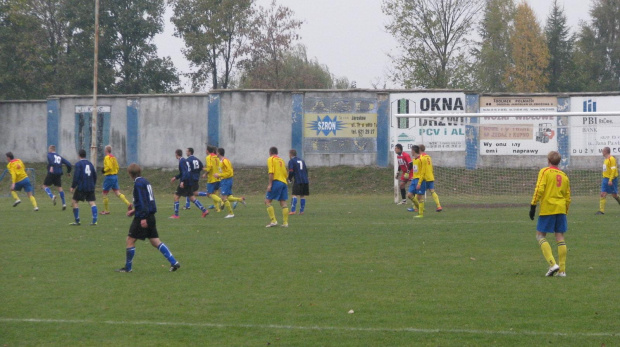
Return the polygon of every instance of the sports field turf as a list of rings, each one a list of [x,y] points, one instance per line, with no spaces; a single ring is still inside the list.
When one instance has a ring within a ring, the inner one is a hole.
[[[111,216],[100,216],[98,227],[89,227],[89,208],[81,204],[83,226],[71,228],[72,210],[60,211],[40,190],[36,191],[41,211],[35,213],[22,192],[22,204],[13,209],[11,198],[0,198],[0,300],[0,345],[5,346],[166,346],[199,345],[226,346],[520,346],[611,346],[620,344],[619,241],[620,206],[609,198],[606,216],[596,216],[598,197],[575,197],[569,217],[567,278],[544,278],[547,268],[535,238],[535,222],[528,219],[529,196],[523,196],[522,207],[498,208],[451,208],[450,197],[443,198],[444,212],[436,214],[431,201],[424,219],[415,221],[403,206],[394,205],[390,194],[314,195],[309,198],[305,215],[290,216],[290,228],[264,228],[268,221],[261,194],[250,195],[247,207],[239,206],[234,219],[224,219],[224,212],[202,218],[194,205],[190,211],[181,211],[181,220],[170,220],[172,197],[156,189],[159,235],[182,265],[179,271],[170,273],[164,256],[146,242],[138,242],[133,273],[113,272],[124,265],[124,242],[131,219],[124,217],[125,206],[115,197],[111,197]],[[282,218],[279,207],[275,208],[279,222]],[[555,242],[550,242],[556,255]]]

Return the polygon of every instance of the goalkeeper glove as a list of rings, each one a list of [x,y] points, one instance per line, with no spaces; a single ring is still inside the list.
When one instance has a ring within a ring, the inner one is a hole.
[[[536,210],[536,205],[531,205],[530,209],[529,216],[531,220],[534,220],[534,218]]]

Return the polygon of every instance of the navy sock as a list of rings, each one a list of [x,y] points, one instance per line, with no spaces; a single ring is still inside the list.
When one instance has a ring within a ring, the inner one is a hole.
[[[190,201],[189,197],[186,197],[186,202],[185,207],[186,209],[190,208]]]
[[[179,205],[180,205],[178,201],[176,202],[174,202],[174,215],[178,216],[179,214]]]
[[[59,194],[61,198],[62,204],[64,205],[66,204],[65,200],[65,196],[64,191],[60,192],[59,193]]]
[[[304,212],[305,208],[306,200],[305,198],[301,198],[300,203],[300,212]]]
[[[296,210],[297,201],[297,197],[295,195],[292,199],[290,212],[295,212]]]
[[[207,196],[207,192],[198,192],[198,196]]]
[[[53,198],[54,195],[52,193],[50,188],[48,187],[47,187],[44,189],[47,194],[50,198]]]
[[[79,213],[79,208],[73,208],[73,212],[74,216],[76,222],[78,223],[80,222]]]
[[[132,269],[132,265],[133,259],[135,255],[135,247],[131,247],[126,249],[126,263],[125,268],[127,271],[131,271]]]
[[[98,216],[98,212],[97,207],[96,205],[91,207],[92,216],[93,220],[92,223],[95,224],[97,223]]]
[[[200,202],[197,198],[196,200],[195,198],[194,203],[200,210],[204,212],[206,209]]]
[[[170,263],[172,265],[176,264],[177,261],[176,260],[170,251],[164,243],[161,243],[158,247],[158,249]]]

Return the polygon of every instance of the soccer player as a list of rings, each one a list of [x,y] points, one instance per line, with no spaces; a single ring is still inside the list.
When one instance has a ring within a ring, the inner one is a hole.
[[[133,199],[133,208],[126,213],[128,217],[134,216],[126,241],[126,263],[124,267],[115,271],[120,272],[132,272],[133,259],[135,254],[135,244],[137,239],[144,240],[148,238],[152,246],[158,249],[171,264],[169,271],[175,271],[180,268],[180,264],[174,257],[168,248],[159,238],[156,226],[155,214],[157,211],[155,199],[152,187],[146,178],[141,177],[141,167],[133,162],[127,169],[130,178],[134,180]]]
[[[425,164],[422,160],[421,155],[421,148],[417,145],[413,145],[411,151],[414,158],[411,165],[411,170],[413,173],[413,180],[409,188],[407,197],[413,202],[414,208],[410,211],[418,211],[418,215],[414,216],[414,218],[423,218],[424,208],[424,201],[426,186],[424,179],[425,175],[424,171],[425,169]]]
[[[289,214],[293,216],[296,212],[296,206],[299,198],[300,206],[299,215],[304,214],[306,199],[305,197],[309,195],[309,184],[307,167],[304,161],[297,157],[297,152],[294,148],[289,151],[290,159],[288,163],[288,181],[293,181],[293,194],[291,208]]]
[[[207,178],[207,190],[203,195],[209,197],[213,200],[213,206],[217,212],[221,212],[222,199],[217,195],[217,191],[220,190],[220,179],[214,176],[217,173],[219,173],[220,167],[220,160],[217,154],[217,147],[209,145],[207,147],[207,155],[205,159],[206,165],[204,169],[205,173],[203,174],[203,178]],[[203,192],[201,192],[198,194],[202,196]]]
[[[599,211],[595,213],[598,215],[603,215],[605,211],[606,199],[607,194],[611,194],[614,199],[620,204],[620,198],[618,195],[618,172],[617,165],[615,157],[611,156],[610,147],[604,147],[602,153],[605,159],[604,161],[603,168],[600,198],[600,204]]]
[[[421,160],[425,161],[425,168],[424,179],[426,183],[426,189],[430,192],[433,199],[436,205],[436,212],[442,212],[442,208],[440,204],[439,198],[434,188],[434,176],[432,160],[430,156],[425,153],[425,147],[422,143],[419,146],[421,153]]]
[[[66,210],[65,194],[62,188],[61,176],[63,175],[62,167],[63,163],[67,168],[67,173],[70,174],[72,167],[71,163],[56,153],[56,146],[51,144],[48,148],[48,153],[47,158],[48,162],[47,169],[47,173],[43,185],[44,192],[45,191],[51,199],[54,205],[56,205],[56,196],[52,192],[50,188],[52,185],[57,187],[62,203],[62,210]]]
[[[12,152],[6,152],[6,158],[8,163],[7,168],[11,176],[12,181],[11,188],[11,194],[15,201],[12,206],[15,207],[22,202],[16,192],[24,189],[32,204],[34,208],[34,211],[39,211],[36,200],[33,195],[33,187],[26,173],[25,166],[23,162],[19,159],[15,159],[15,158]]]
[[[112,153],[112,147],[108,144],[105,148],[104,164],[102,170],[103,175],[105,176],[103,184],[103,196],[104,208],[101,214],[106,215],[110,214],[108,194],[110,190],[113,190],[114,194],[118,197],[127,205],[128,209],[131,209],[131,204],[121,192],[118,182],[118,176],[119,166],[116,157]]]
[[[407,203],[406,194],[406,185],[411,179],[411,174],[409,170],[410,165],[412,161],[410,155],[402,150],[404,149],[401,144],[396,144],[394,150],[397,156],[398,169],[395,178],[399,180],[399,185],[401,196],[401,200],[397,205],[403,205]]]
[[[91,226],[96,226],[98,213],[96,204],[95,203],[95,189],[97,177],[96,170],[92,163],[86,159],[86,152],[84,149],[80,149],[78,153],[80,160],[75,165],[73,179],[70,191],[73,193],[72,204],[75,221],[69,225],[79,226],[80,224],[78,201],[87,201],[91,207],[92,219]]]
[[[555,151],[551,151],[547,157],[549,166],[540,170],[538,176],[536,187],[531,203],[529,216],[532,221],[535,215],[536,205],[540,202],[540,211],[537,226],[537,233],[536,237],[542,250],[543,255],[550,267],[545,275],[549,277],[558,272],[558,276],[566,277],[566,262],[567,248],[563,234],[567,231],[567,214],[571,200],[570,193],[570,184],[567,175],[557,167],[561,159],[561,155]],[[556,262],[549,244],[546,239],[546,234],[552,232],[555,234],[558,249],[559,265]]]
[[[228,213],[228,215],[224,218],[234,218],[233,208],[230,203],[232,201],[233,203],[240,202],[245,205],[245,197],[238,198],[233,196],[232,190],[234,173],[233,167],[229,159],[225,157],[225,148],[218,148],[217,151],[220,164],[220,172],[214,173],[214,177],[220,180],[221,198]]]
[[[278,150],[276,147],[272,147],[268,150],[270,156],[267,161],[269,180],[266,193],[265,202],[270,219],[270,223],[265,226],[268,227],[273,227],[278,225],[277,218],[276,220],[274,207],[271,205],[273,200],[278,200],[282,209],[283,219],[282,227],[288,227],[288,222],[289,210],[287,206],[288,195],[287,178],[288,175],[286,166],[283,160],[278,155]]]
[[[185,197],[189,197],[202,212],[202,216],[203,218],[207,216],[209,212],[194,196],[195,186],[194,180],[192,177],[192,167],[195,163],[187,161],[188,160],[182,157],[183,153],[181,149],[177,149],[175,152],[175,156],[179,162],[179,174],[175,176],[171,179],[171,183],[177,180],[180,180],[179,185],[174,195],[174,214],[168,218],[175,219],[179,219],[179,201],[181,196]],[[203,169],[201,166],[199,172]],[[196,165],[200,165],[197,162]]]

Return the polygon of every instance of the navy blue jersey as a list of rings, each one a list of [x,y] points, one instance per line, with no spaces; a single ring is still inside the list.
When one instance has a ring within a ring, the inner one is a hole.
[[[195,156],[191,155],[186,159],[186,163],[191,173],[191,177],[194,183],[197,183],[200,179],[200,177],[204,167],[202,162],[197,158]]]
[[[91,162],[85,159],[80,159],[75,165],[73,179],[71,187],[75,189],[79,190],[83,192],[94,192],[96,184],[97,176],[95,168]]]
[[[290,181],[294,179],[294,184],[308,184],[309,182],[308,177],[308,173],[307,168],[305,162],[301,159],[297,157],[294,157],[289,160],[288,167],[289,171],[288,180]]]
[[[67,160],[63,158],[59,155],[55,153],[48,153],[47,157],[48,163],[47,168],[47,172],[50,173],[50,168],[53,168],[51,173],[58,175],[63,175],[62,167],[63,163],[67,168],[67,172],[70,173],[72,168],[72,164]]]
[[[151,214],[155,214],[157,211],[154,195],[152,187],[147,179],[141,177],[137,177],[134,182],[133,197],[133,204],[135,211],[135,218],[145,219]]]
[[[192,183],[191,180],[191,172],[189,169],[190,167],[186,160],[186,159],[181,157],[179,160],[179,174],[175,176],[176,179],[188,184]]]

